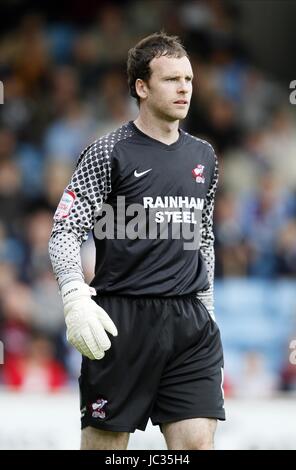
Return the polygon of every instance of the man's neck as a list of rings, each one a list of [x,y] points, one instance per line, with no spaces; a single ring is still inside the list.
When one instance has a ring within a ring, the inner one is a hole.
[[[152,118],[144,115],[141,112],[135,120],[134,123],[142,132],[151,137],[165,144],[170,145],[177,141],[179,137],[179,131],[178,133],[179,124],[179,120],[172,122],[166,122],[160,119],[154,117]]]

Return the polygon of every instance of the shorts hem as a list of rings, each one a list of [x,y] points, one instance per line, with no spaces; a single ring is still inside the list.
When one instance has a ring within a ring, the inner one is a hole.
[[[202,418],[217,419],[221,421],[225,421],[226,419],[225,413],[220,411],[219,412],[215,412],[211,411],[210,412],[204,411],[203,412],[193,413],[192,413],[188,415],[176,416],[175,417],[160,419],[162,418],[152,419],[151,417],[151,421],[154,426],[155,426],[167,423],[180,421],[188,419]]]
[[[102,422],[94,422],[90,420],[89,421],[85,421],[81,422],[81,430],[89,426],[94,428],[108,431],[119,432],[128,432],[133,433],[137,430],[137,426],[130,426],[122,425],[110,424]]]

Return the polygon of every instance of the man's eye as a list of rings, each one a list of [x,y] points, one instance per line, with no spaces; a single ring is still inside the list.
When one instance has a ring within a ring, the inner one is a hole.
[[[176,78],[168,78],[167,81],[175,81],[178,79]]]

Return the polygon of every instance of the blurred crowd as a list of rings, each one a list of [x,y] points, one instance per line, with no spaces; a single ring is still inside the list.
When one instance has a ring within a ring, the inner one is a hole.
[[[182,127],[191,134],[207,139],[215,148],[220,164],[220,183],[215,209],[216,277],[222,279],[233,277],[272,279],[281,277],[296,278],[296,122],[287,98],[288,91],[253,64],[248,50],[238,33],[239,11],[226,3],[214,0],[176,2],[173,9],[169,1],[142,0],[126,2],[122,5],[88,1],[79,3],[87,8],[71,11],[71,21],[66,18],[57,21],[45,13],[29,12],[21,16],[12,27],[0,34],[0,79],[4,84],[4,104],[0,105],[0,338],[5,347],[5,362],[0,368],[0,384],[21,390],[58,390],[76,383],[80,365],[79,354],[66,344],[62,306],[48,256],[48,240],[51,230],[53,213],[74,169],[75,163],[82,149],[92,141],[136,117],[137,111],[136,103],[129,97],[126,79],[126,59],[128,49],[147,34],[161,29],[180,36],[189,52],[195,77],[193,98],[189,115]],[[248,352],[245,378],[255,375],[266,390],[296,389],[296,370],[285,361],[275,380],[265,378],[260,357],[253,352]],[[94,263],[94,249],[90,239],[82,247],[82,258],[87,282],[92,278]],[[246,394],[254,384],[240,381],[240,387],[226,387],[228,394]]]

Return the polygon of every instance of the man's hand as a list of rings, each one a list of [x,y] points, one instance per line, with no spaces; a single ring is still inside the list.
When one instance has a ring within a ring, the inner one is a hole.
[[[80,281],[72,281],[62,287],[61,292],[64,308],[65,319],[67,328],[67,339],[82,355],[86,356],[90,359],[101,359],[105,356],[105,351],[111,347],[111,343],[105,331],[107,331],[115,337],[118,333],[116,327],[111,319],[106,312],[91,299],[91,295],[96,295],[95,289]]]

